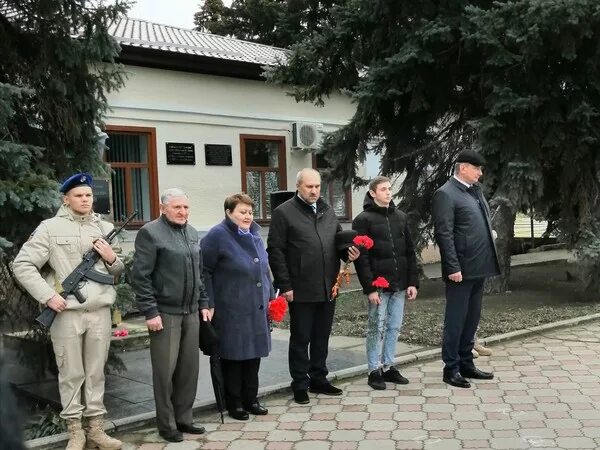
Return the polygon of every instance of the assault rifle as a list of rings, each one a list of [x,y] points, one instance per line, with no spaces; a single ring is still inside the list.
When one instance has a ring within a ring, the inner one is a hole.
[[[69,295],[73,295],[80,303],[84,303],[85,299],[82,295],[79,289],[86,280],[94,281],[103,284],[114,284],[114,276],[98,272],[93,269],[94,265],[99,261],[100,256],[93,248],[84,254],[82,260],[76,268],[65,279],[61,284],[63,290],[60,294],[66,299]],[[57,312],[47,306],[34,320],[48,330],[56,316]],[[135,210],[118,229],[113,228],[103,239],[110,244],[112,241],[137,214],[137,210]]]

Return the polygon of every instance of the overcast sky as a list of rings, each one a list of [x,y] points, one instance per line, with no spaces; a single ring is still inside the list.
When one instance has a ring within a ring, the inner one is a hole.
[[[201,0],[137,0],[135,5],[133,5],[128,14],[132,18],[144,19],[152,22],[190,29],[194,27],[193,20],[194,13],[200,9]],[[232,0],[224,0],[224,4],[229,5]]]

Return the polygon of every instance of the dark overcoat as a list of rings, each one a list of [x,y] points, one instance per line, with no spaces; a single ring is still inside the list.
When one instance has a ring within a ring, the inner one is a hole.
[[[498,275],[500,271],[492,231],[489,207],[481,192],[480,186],[476,184],[469,188],[453,177],[434,193],[432,209],[435,231],[435,239],[441,253],[442,273],[443,279],[447,281],[447,276],[460,271],[464,280],[481,278]]]
[[[267,245],[270,266],[273,274],[275,285],[282,293],[294,290],[294,302],[322,302],[332,299],[331,291],[340,269],[340,258],[347,256],[347,251],[337,252],[335,242],[335,234],[342,229],[332,208],[320,199],[317,202],[317,210],[316,215],[310,206],[302,200],[296,195],[276,208],[272,213]]]
[[[383,291],[403,291],[410,286],[419,287],[418,271],[414,246],[410,233],[407,215],[396,207],[392,201],[388,207],[378,206],[367,191],[363,204],[363,211],[353,221],[352,228],[357,231],[359,235],[368,235],[374,242],[374,246],[368,251],[362,250],[359,258],[354,262],[357,274],[365,294],[373,293],[378,289],[372,286],[372,282],[379,276],[385,277],[391,286]]]
[[[271,349],[271,341],[267,316],[269,299],[274,295],[269,273],[268,259],[263,242],[259,234],[259,225],[252,223],[249,234],[239,234],[237,225],[226,217],[222,222],[211,229],[201,241],[204,280],[211,307],[215,307],[213,323],[219,336],[220,356],[225,359],[236,360],[246,360],[268,356]]]

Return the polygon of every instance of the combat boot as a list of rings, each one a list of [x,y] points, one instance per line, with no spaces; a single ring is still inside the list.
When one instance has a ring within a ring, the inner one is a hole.
[[[491,356],[492,354],[492,350],[478,343],[477,342],[474,346],[474,350],[475,350],[482,356]]]
[[[80,419],[66,419],[67,424],[69,439],[66,450],[84,450],[86,443],[86,439],[85,434],[82,428],[82,424]]]
[[[111,437],[104,432],[104,417],[103,415],[88,417],[87,436],[87,449],[113,450],[120,449],[123,443],[117,439]]]

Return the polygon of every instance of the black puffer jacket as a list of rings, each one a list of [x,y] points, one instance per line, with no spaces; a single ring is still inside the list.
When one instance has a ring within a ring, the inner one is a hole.
[[[360,258],[355,261],[356,270],[364,293],[368,294],[377,290],[371,283],[379,276],[385,277],[390,284],[390,288],[384,290],[389,291],[405,290],[409,286],[419,287],[419,282],[415,250],[410,234],[406,214],[396,208],[392,201],[388,208],[378,206],[367,191],[363,205],[363,211],[353,221],[352,228],[357,231],[359,235],[368,235],[374,242],[374,246],[367,253],[363,248]]]

